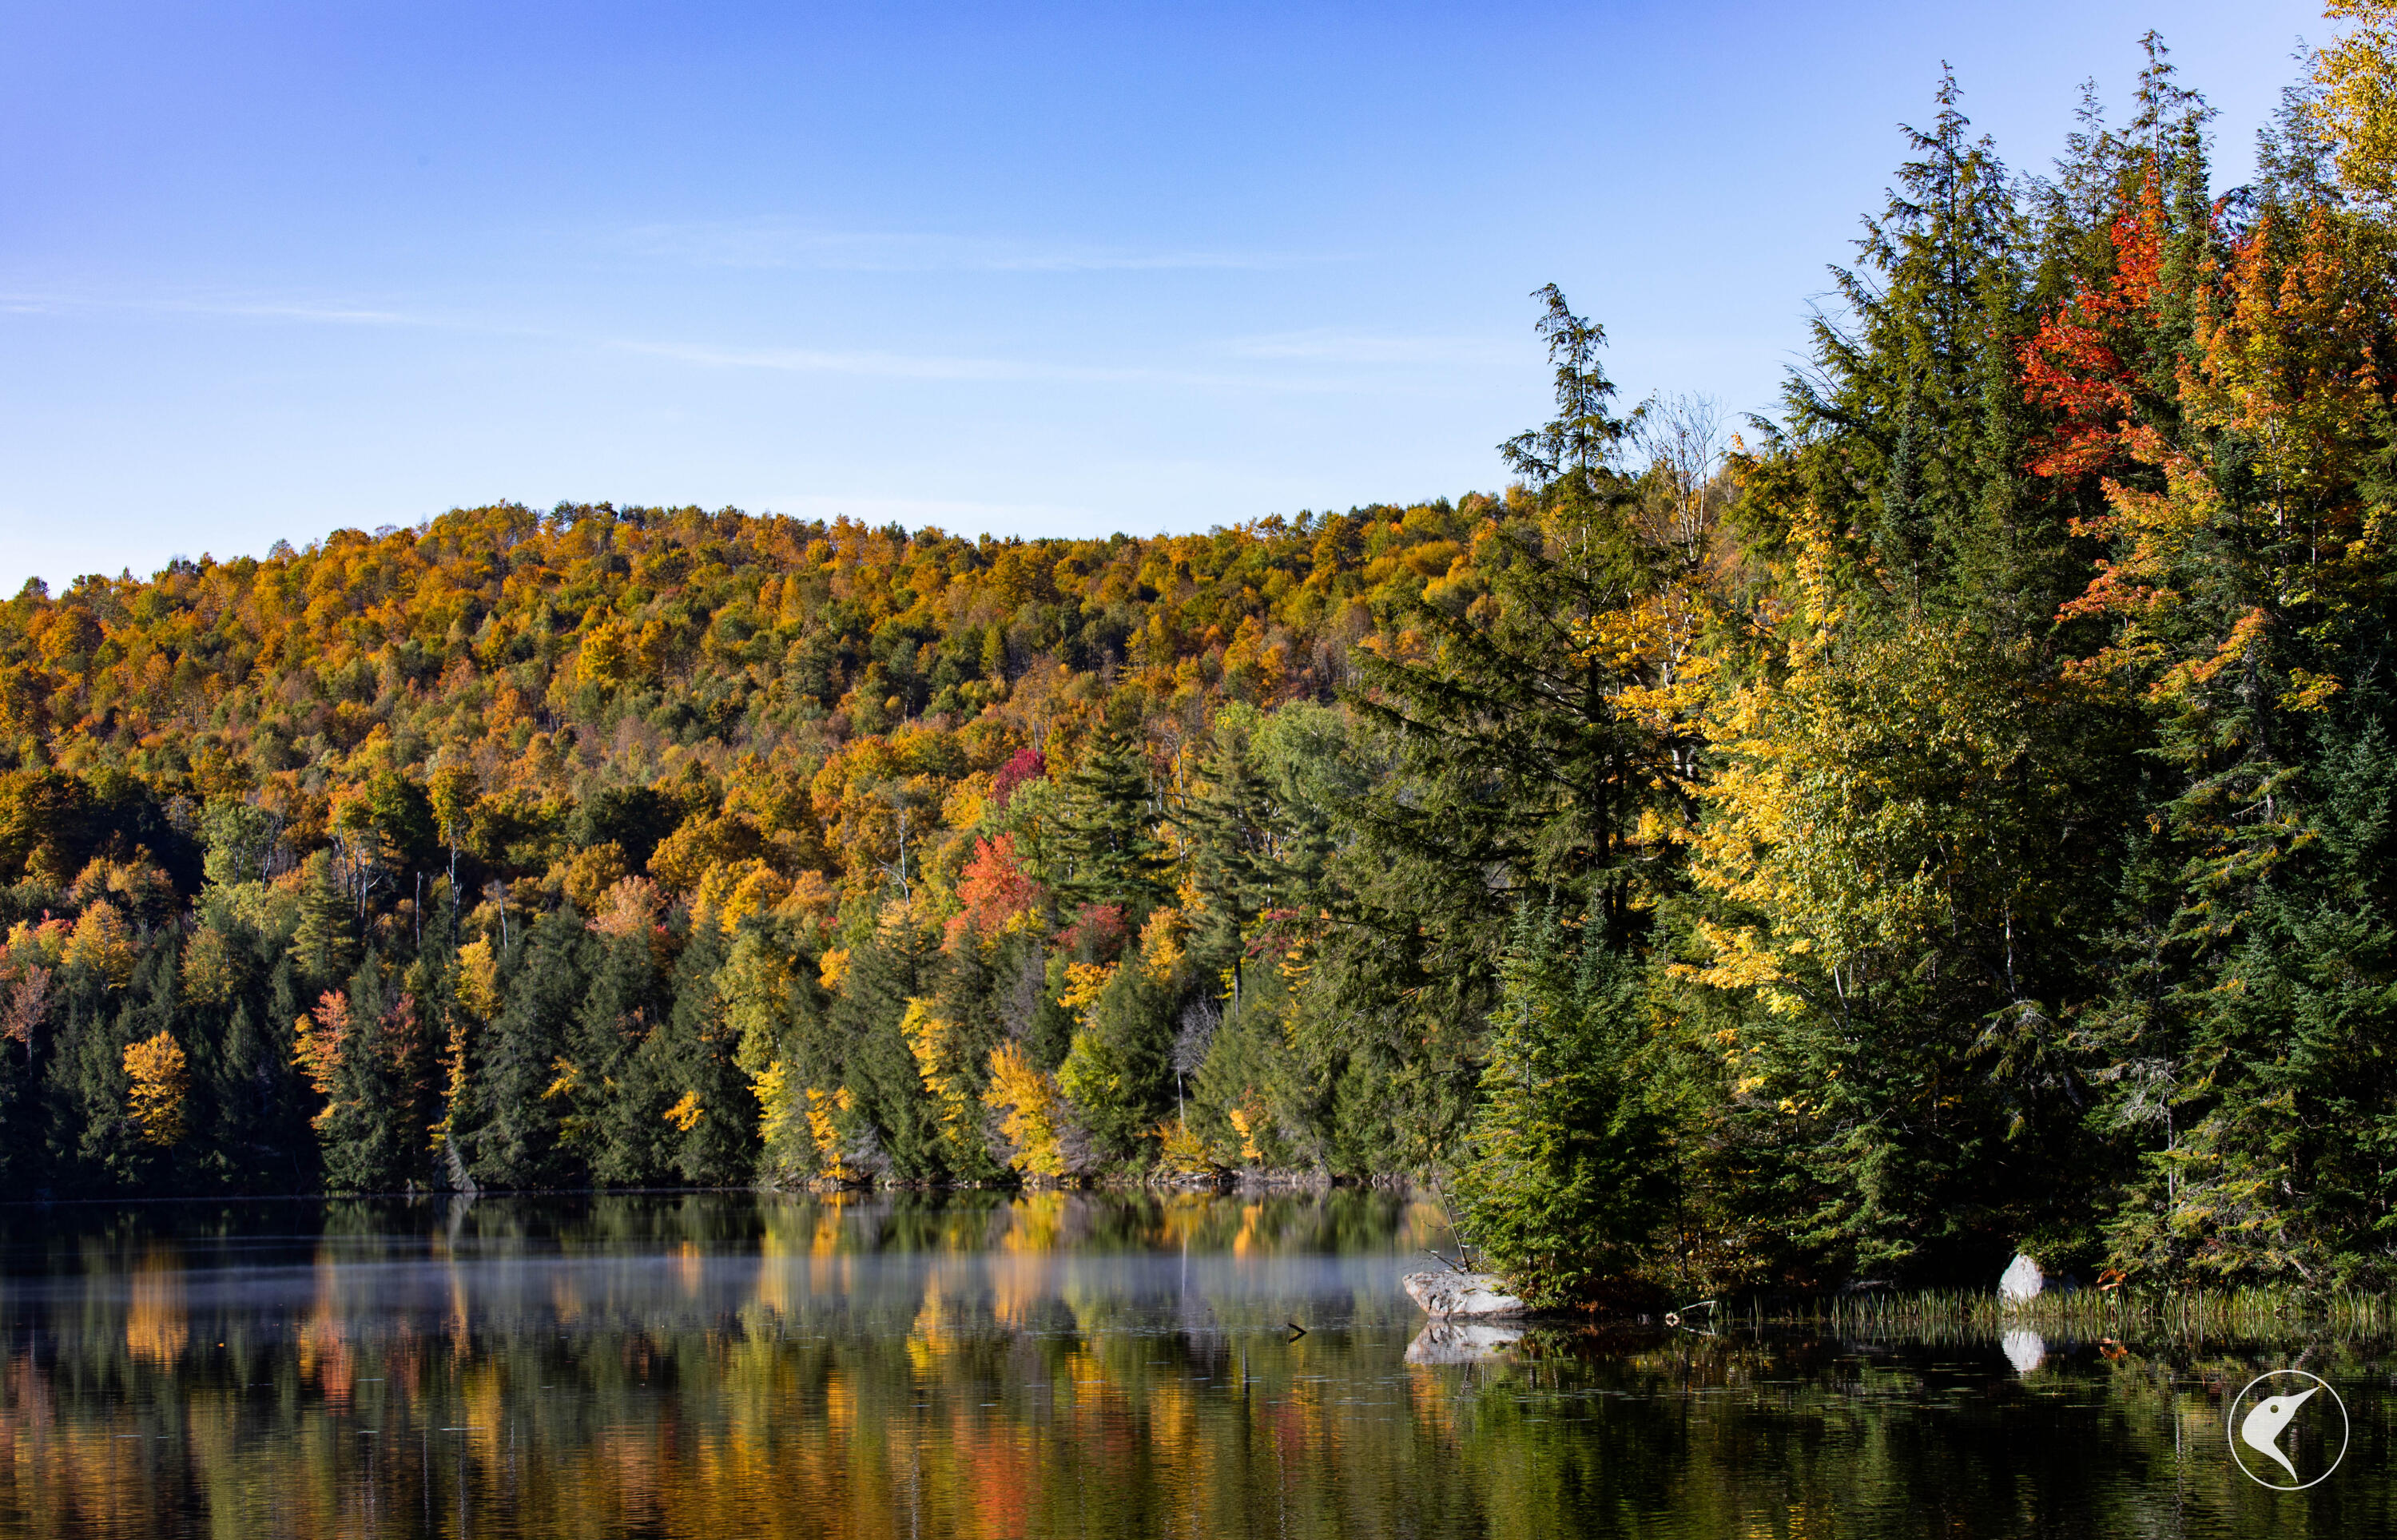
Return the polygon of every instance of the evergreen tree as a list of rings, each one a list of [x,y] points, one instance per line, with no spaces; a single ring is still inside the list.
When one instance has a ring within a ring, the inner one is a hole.
[[[303,870],[299,923],[290,942],[290,955],[298,965],[302,984],[318,989],[340,987],[359,961],[355,907],[336,881],[330,856],[322,850],[309,856]]]
[[[1645,1101],[1634,1069],[1646,1017],[1638,961],[1610,949],[1597,931],[1587,932],[1576,949],[1551,910],[1526,909],[1511,929],[1476,1112],[1455,1180],[1460,1235],[1529,1300],[1544,1306],[1570,1299],[1628,1274],[1661,1220],[1669,1184],[1661,1121]]]
[[[1068,908],[1113,905],[1123,908],[1133,924],[1166,896],[1164,846],[1155,833],[1157,816],[1143,741],[1132,722],[1112,712],[1076,768],[1065,779],[1065,802],[1044,856],[1056,869],[1050,884]]]
[[[749,1180],[757,1158],[758,1102],[737,1061],[738,1031],[729,1019],[717,985],[731,948],[719,928],[697,924],[675,968],[672,1007],[663,1029],[645,1042],[635,1067],[666,1107],[659,1113],[663,1169],[684,1183],[729,1186]]]
[[[1552,286],[1543,325],[1558,367],[1558,419],[1508,447],[1520,469],[1547,478],[1535,497],[1487,532],[1480,566],[1490,591],[1469,604],[1423,596],[1406,606],[1405,620],[1431,641],[1425,656],[1368,657],[1352,708],[1387,744],[1389,772],[1347,812],[1356,832],[1330,868],[1344,895],[1332,914],[1293,923],[1281,939],[1281,966],[1312,970],[1293,1011],[1290,1038],[1307,1087],[1306,1120],[1333,1138],[1329,1152],[1344,1166],[1418,1165],[1440,1159],[1471,1099],[1480,1023],[1489,1012],[1506,926],[1533,895],[1553,894],[1569,913],[1623,946],[1646,927],[1640,894],[1650,858],[1636,837],[1641,814],[1667,777],[1668,747],[1651,727],[1618,710],[1618,696],[1643,677],[1598,635],[1648,587],[1627,511],[1627,485],[1602,462],[1623,426],[1603,413],[1611,387],[1593,357],[1600,329],[1573,316]]]
[[[649,935],[630,934],[597,938],[590,948],[595,967],[576,1011],[566,1059],[572,1069],[557,1096],[567,1109],[561,1123],[561,1136],[598,1184],[642,1185],[664,1179],[671,1132],[663,1116],[673,1098],[643,1048],[663,1027],[676,1001],[658,976]]]
[[[1972,139],[1952,71],[1941,78],[1932,127],[1907,131],[1915,158],[1903,164],[1882,215],[1867,220],[1856,267],[1831,270],[1846,314],[1815,318],[1812,368],[1792,378],[1788,392],[1792,426],[1805,449],[1809,491],[1855,531],[1871,591],[1905,609],[1955,603],[1964,591],[1968,567],[1988,564],[2026,509],[1990,497],[1987,478],[2010,471],[2002,413],[1992,420],[1989,381],[2013,379],[2013,355],[2029,328],[2028,231],[2006,172],[1988,138]]]
[[[591,962],[591,939],[579,914],[568,904],[543,916],[514,947],[501,966],[501,1010],[491,1025],[475,1084],[475,1103],[469,1124],[458,1132],[475,1178],[485,1185],[504,1188],[534,1188],[566,1184],[581,1174],[563,1140],[561,1098],[549,1095],[558,1082],[575,1014],[585,994]]]
[[[833,1034],[846,1043],[843,1079],[862,1120],[879,1132],[882,1157],[891,1174],[912,1181],[936,1178],[944,1173],[940,1124],[902,1027],[910,1000],[924,994],[933,953],[921,931],[903,920],[882,925],[853,949],[845,984],[829,1015]]]

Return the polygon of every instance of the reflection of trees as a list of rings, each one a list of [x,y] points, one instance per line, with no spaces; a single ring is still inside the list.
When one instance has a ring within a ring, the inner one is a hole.
[[[1439,1238],[1425,1215],[1370,1193],[1230,1201],[1048,1193],[946,1201],[637,1197],[415,1210],[361,1205],[232,1214],[201,1229],[153,1214],[72,1232],[9,1219],[8,1255],[40,1259],[7,1282],[13,1329],[0,1382],[0,1532],[22,1533],[909,1534],[1537,1534],[1671,1528],[1684,1533],[2182,1533],[2249,1514],[2244,1481],[2221,1459],[2220,1404],[2259,1361],[2239,1346],[2163,1358],[2056,1341],[2035,1374],[2018,1378],[1992,1345],[1539,1332],[1501,1364],[1416,1370],[1399,1362],[1416,1319],[1386,1285],[1402,1251]],[[2366,1370],[2363,1348],[2326,1347],[2305,1362],[2336,1379]],[[2379,1461],[2375,1419],[2358,1407],[2356,1460]],[[1324,1328],[1293,1343],[1278,1327],[1293,1309]]]

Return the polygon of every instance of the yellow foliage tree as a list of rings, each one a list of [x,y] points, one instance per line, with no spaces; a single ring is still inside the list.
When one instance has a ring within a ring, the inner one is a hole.
[[[187,1058],[183,1050],[164,1029],[151,1038],[127,1046],[122,1064],[131,1082],[128,1110],[145,1142],[162,1148],[180,1143],[184,1132],[183,1107],[188,1088]]]
[[[2357,23],[2345,37],[2315,57],[2314,79],[2323,92],[2315,108],[2337,146],[2339,173],[2350,187],[2384,204],[2397,196],[2397,0],[2327,0],[2325,16]]]
[[[134,939],[129,925],[117,907],[105,899],[91,903],[75,923],[65,950],[65,962],[70,968],[82,968],[106,980],[111,989],[121,988],[129,980],[135,960]]]
[[[618,842],[609,841],[576,851],[564,864],[562,886],[567,896],[585,917],[599,914],[606,906],[610,890],[627,876],[623,852]]]
[[[663,1119],[682,1133],[688,1134],[697,1127],[705,1116],[705,1110],[696,1090],[689,1090],[663,1113]]]
[[[488,1022],[496,1016],[501,1004],[498,987],[499,954],[487,936],[469,943],[458,950],[459,999],[477,1019]]]
[[[899,1028],[916,1061],[923,1085],[938,1109],[937,1120],[954,1157],[968,1168],[979,1162],[983,1152],[974,1117],[975,1102],[957,1024],[937,1012],[927,1000],[909,999]]]
[[[1150,1135],[1159,1141],[1159,1160],[1168,1171],[1185,1175],[1210,1175],[1223,1171],[1224,1165],[1204,1139],[1189,1127],[1185,1119],[1161,1121]]]
[[[834,1093],[812,1087],[805,1092],[807,1129],[815,1147],[817,1175],[822,1180],[843,1184],[856,1180],[861,1174],[848,1157],[842,1121],[854,1109],[854,1095],[845,1087]]]
[[[1066,1112],[1054,1080],[1038,1069],[1020,1044],[1010,1040],[994,1049],[989,1061],[990,1080],[983,1096],[986,1105],[1002,1114],[1000,1132],[1013,1148],[1008,1163],[1023,1174],[1054,1179],[1073,1175],[1064,1138]]]
[[[233,949],[222,933],[211,926],[204,926],[193,933],[184,947],[181,970],[182,981],[187,997],[199,1003],[220,1005],[230,1000],[239,977]]]

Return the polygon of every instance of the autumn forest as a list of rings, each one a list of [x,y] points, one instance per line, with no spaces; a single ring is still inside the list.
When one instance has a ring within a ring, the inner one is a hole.
[[[2397,1280],[2397,755],[2390,544],[2397,487],[2397,77],[2388,7],[2365,4],[2350,40],[2306,61],[2243,185],[2227,185],[2207,111],[2152,38],[2136,100],[2087,107],[2063,160],[2036,176],[2007,166],[1943,81],[1835,283],[1774,419],[1732,418],[1700,395],[1623,400],[1605,374],[1603,330],[1552,286],[1532,302],[1554,370],[1555,417],[1498,447],[1505,490],[1133,539],[1005,539],[692,509],[497,506],[19,594],[0,610],[0,1187],[24,1197],[735,1186],[1416,1181],[1448,1205],[1466,1241],[1539,1297],[1990,1278],[2009,1254],[2144,1278],[2364,1286]]]

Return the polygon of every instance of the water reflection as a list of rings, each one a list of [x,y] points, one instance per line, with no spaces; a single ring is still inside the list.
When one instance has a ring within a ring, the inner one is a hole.
[[[1372,1193],[1255,1200],[1034,1195],[844,1202],[733,1195],[0,1214],[0,1533],[129,1535],[1040,1535],[2085,1534],[2377,1533],[2388,1529],[2386,1369],[2371,1344],[2086,1345],[2059,1340],[1855,1342],[1813,1336],[1425,1324],[1396,1286],[1423,1247],[1445,1241],[1433,1211]],[[2227,1461],[2222,1401],[2259,1366],[2297,1361],[2340,1384],[2357,1435],[2341,1476],[2300,1498],[2256,1490]]]
[[[1431,1365],[1493,1362],[1503,1359],[1520,1345],[1528,1329],[1518,1322],[1497,1323],[1437,1321],[1426,1324],[1408,1347],[1403,1360],[1410,1364]]]
[[[2005,1330],[2001,1335],[2001,1349],[2018,1375],[2028,1376],[2039,1369],[2044,1361],[2046,1351],[2044,1338],[2037,1332],[2020,1328]]]

